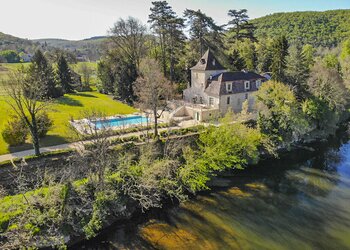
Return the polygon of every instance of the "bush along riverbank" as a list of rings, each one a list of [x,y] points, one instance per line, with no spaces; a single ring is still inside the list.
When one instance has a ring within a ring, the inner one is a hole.
[[[29,182],[18,172],[16,190],[11,191],[15,195],[8,195],[4,189],[0,192],[0,248],[39,247],[53,246],[62,248],[80,239],[94,237],[104,228],[117,221],[129,218],[136,212],[162,206],[166,202],[180,203],[186,201],[189,195],[208,188],[208,183],[212,177],[223,171],[230,169],[243,169],[250,164],[256,164],[262,156],[276,157],[278,152],[315,139],[327,138],[329,134],[334,133],[339,123],[348,117],[347,106],[336,106],[312,95],[301,100],[296,99],[294,92],[286,85],[276,82],[264,83],[257,94],[257,105],[259,113],[257,121],[248,125],[232,122],[247,115],[247,111],[234,115],[229,112],[220,122],[221,126],[211,126],[201,129],[198,136],[188,137],[157,141],[145,140],[144,145],[127,144],[116,146],[111,150],[111,142],[102,135],[92,138],[93,145],[86,146],[81,152],[69,155],[68,166],[62,169],[59,175],[54,176],[44,172]],[[18,164],[18,169],[25,168],[25,165]]]

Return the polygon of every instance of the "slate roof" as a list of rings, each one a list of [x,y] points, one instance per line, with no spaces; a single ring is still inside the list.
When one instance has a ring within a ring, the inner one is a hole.
[[[191,70],[213,70],[225,70],[225,69],[214,56],[210,50],[207,50],[206,52],[194,67],[191,68]]]
[[[253,72],[225,72],[214,76],[209,80],[209,84],[205,91],[208,95],[218,97],[222,95],[232,94],[239,93],[243,93],[257,90],[256,84],[256,80],[261,80],[262,82],[266,81],[266,78],[260,75]],[[232,82],[232,91],[227,92],[226,86],[226,82]],[[250,89],[246,91],[244,84],[245,81],[250,81]]]
[[[220,81],[226,82],[227,81],[247,80],[253,80],[261,78],[265,78],[264,77],[254,72],[248,72],[239,71],[235,72],[226,72],[213,76],[212,79],[213,81],[218,80],[218,79],[221,75]]]

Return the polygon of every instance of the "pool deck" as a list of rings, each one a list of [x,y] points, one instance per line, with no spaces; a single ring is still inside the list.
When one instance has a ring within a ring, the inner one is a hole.
[[[142,116],[140,117],[146,118],[144,114],[140,113],[133,113],[135,114],[125,115],[118,115],[106,117],[102,119],[91,120],[85,119],[70,121],[69,122],[79,133],[84,134],[89,134],[89,131],[99,130],[102,128],[97,128],[96,124],[93,122],[102,122],[110,120],[119,119],[125,119],[137,116]],[[105,126],[109,128],[107,129],[116,130],[121,130],[129,128],[138,127],[144,127],[148,126],[153,125],[151,118],[147,118],[151,121],[144,123],[137,123],[133,124],[127,123],[117,126]],[[158,119],[158,124],[161,124],[166,122],[162,119]]]

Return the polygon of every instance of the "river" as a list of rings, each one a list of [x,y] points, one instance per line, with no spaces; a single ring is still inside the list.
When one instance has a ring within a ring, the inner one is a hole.
[[[344,134],[340,134],[325,145],[318,145],[315,152],[301,150],[290,155],[282,160],[267,161],[258,165],[225,177],[216,178],[210,191],[204,192],[182,205],[149,212],[142,219],[113,226],[94,239],[82,243],[74,249],[217,249],[350,249],[350,143]]]

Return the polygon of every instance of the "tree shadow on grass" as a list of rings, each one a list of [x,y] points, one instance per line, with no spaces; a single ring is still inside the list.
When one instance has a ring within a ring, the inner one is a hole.
[[[17,146],[9,146],[8,149],[9,153],[14,153],[27,150],[33,149],[33,144],[29,143],[31,142],[25,142],[27,143]]]
[[[69,143],[69,141],[65,138],[61,136],[55,135],[48,135],[43,138],[40,139],[40,148],[42,148],[52,146]],[[17,146],[12,147],[8,147],[8,151],[11,153],[14,153],[27,150],[32,150],[33,148],[33,144],[29,142],[26,142],[25,144]]]
[[[48,135],[41,139],[40,143],[41,147],[44,147],[57,145],[69,143],[69,141],[65,138],[61,136],[57,135]]]
[[[64,96],[59,98],[54,101],[58,104],[72,106],[76,106],[81,107],[83,106],[81,102],[72,98],[68,96]]]
[[[84,97],[94,98],[98,98],[98,97],[91,94],[83,93],[72,93],[74,94],[70,94],[72,95]]]

